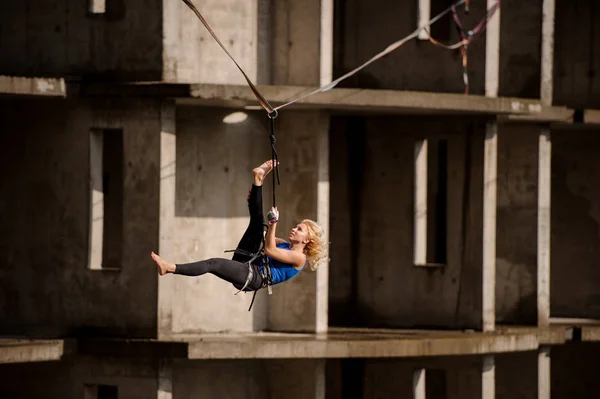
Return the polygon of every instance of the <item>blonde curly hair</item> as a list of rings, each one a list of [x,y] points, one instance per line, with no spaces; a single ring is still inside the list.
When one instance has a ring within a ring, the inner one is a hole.
[[[307,227],[309,241],[304,248],[304,252],[307,258],[307,261],[311,271],[317,271],[321,261],[327,258],[328,247],[326,242],[324,229],[317,223],[309,219],[305,219],[301,223],[305,224]]]

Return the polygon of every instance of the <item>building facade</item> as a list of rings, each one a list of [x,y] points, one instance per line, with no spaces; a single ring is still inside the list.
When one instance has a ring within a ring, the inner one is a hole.
[[[595,365],[600,351],[600,270],[596,267],[600,226],[600,191],[594,181],[600,174],[600,30],[593,27],[600,10],[592,0],[547,0],[527,3],[505,0],[463,53],[431,44],[428,35],[443,43],[459,43],[462,37],[450,12],[416,38],[331,89],[281,109],[275,123],[282,180],[276,191],[283,232],[303,217],[318,221],[327,231],[330,259],[315,272],[306,271],[269,294],[261,290],[250,312],[251,294],[234,295],[236,288],[214,277],[158,276],[149,255],[152,250],[177,264],[222,255],[236,245],[248,222],[246,199],[252,168],[271,156],[268,120],[242,75],[189,8],[180,0],[102,0],[53,2],[33,0],[0,5],[0,163],[4,171],[0,197],[0,249],[5,258],[0,271],[0,397],[139,398],[485,398],[596,398],[600,389]],[[281,105],[342,76],[446,9],[450,3],[431,0],[307,0],[300,2],[261,0],[197,1],[197,5],[227,48],[273,105]],[[455,11],[467,36],[497,1],[470,0],[468,14],[461,5]],[[271,180],[265,186],[265,207],[271,206]],[[464,92],[463,61],[467,61],[468,95]]]

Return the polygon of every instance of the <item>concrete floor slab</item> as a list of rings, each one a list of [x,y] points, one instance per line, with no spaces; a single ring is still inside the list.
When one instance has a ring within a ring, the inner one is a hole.
[[[372,329],[334,328],[323,334],[300,334],[267,332],[245,333],[222,333],[191,335],[178,335],[162,341],[150,340],[126,340],[102,339],[79,342],[79,350],[81,354],[96,355],[162,357],[169,357],[193,359],[262,359],[289,358],[355,358],[359,357],[380,358],[467,355],[529,351],[536,350],[542,345],[555,345],[564,343],[568,338],[568,330],[561,327],[540,329],[533,327],[504,327],[492,333],[453,331]]]
[[[495,98],[473,95],[385,90],[337,88],[310,96],[284,109],[322,109],[343,112],[359,112],[397,114],[449,114],[486,115],[490,116],[503,115],[519,116],[529,121],[544,121],[567,122],[572,119],[573,111],[560,106],[543,106],[540,101],[528,99],[499,97]],[[175,97],[178,104],[259,109],[258,103],[250,89],[243,85],[146,83],[108,84],[95,83],[81,86],[81,95],[89,97],[120,96],[161,97]],[[285,86],[258,86],[272,106],[278,106],[312,91],[315,87]]]
[[[584,110],[583,123],[587,124],[600,125],[600,110],[588,109]]]
[[[66,97],[66,89],[64,79],[48,78],[34,78],[24,77],[6,76],[0,75],[0,95],[23,96],[48,97]]]
[[[0,339],[0,363],[22,363],[60,360],[65,352],[65,340],[36,340],[14,339]]]
[[[600,325],[595,325],[597,326],[584,326],[580,328],[581,330],[581,341],[590,342],[600,342]]]

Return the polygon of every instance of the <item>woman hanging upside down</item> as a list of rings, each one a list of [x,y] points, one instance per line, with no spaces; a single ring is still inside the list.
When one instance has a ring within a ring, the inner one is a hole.
[[[171,273],[189,276],[198,276],[210,273],[233,284],[238,290],[245,287],[245,291],[254,291],[267,286],[265,268],[260,257],[254,260],[249,267],[248,262],[260,249],[264,233],[264,224],[262,208],[262,186],[264,179],[273,168],[273,161],[268,161],[253,170],[253,182],[248,198],[248,203],[250,215],[250,223],[238,245],[232,260],[220,258],[213,258],[185,264],[175,264],[167,262],[152,251],[151,256],[157,265],[159,276]],[[277,208],[272,208],[267,216],[269,224],[265,239],[264,252],[269,261],[271,278],[271,285],[279,284],[292,278],[300,272],[307,263],[312,271],[316,270],[320,261],[325,255],[325,246],[323,230],[315,221],[305,219],[291,230],[288,236],[289,242],[275,237],[279,213]]]

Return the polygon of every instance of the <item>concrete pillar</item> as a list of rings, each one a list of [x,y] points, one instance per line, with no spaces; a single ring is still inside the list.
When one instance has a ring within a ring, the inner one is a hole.
[[[495,301],[496,245],[497,181],[497,142],[498,126],[497,121],[489,121],[486,126],[486,135],[484,147],[484,193],[483,216],[483,239],[482,308],[482,317],[483,331],[493,331],[495,327]],[[499,85],[500,39],[500,8],[486,25],[486,37],[485,96],[497,98]],[[497,0],[487,0],[487,9],[494,5]]]
[[[181,9],[183,2],[177,1],[163,0],[162,3],[163,22],[162,27],[163,31],[162,36],[162,81],[173,82],[177,81],[177,71],[179,47],[179,35],[180,25],[179,20]],[[198,25],[201,22],[197,21]]]
[[[419,0],[418,5],[418,10],[417,21],[418,23],[417,28],[425,26],[431,18],[431,0]],[[429,33],[425,30],[421,30],[418,34],[418,39],[423,40],[429,40]]]
[[[173,388],[172,378],[173,378],[171,361],[164,359],[159,361],[158,380],[157,399],[173,399]]]
[[[485,95],[489,97],[497,97],[499,84],[499,72],[500,50],[500,9],[498,9],[487,25],[486,30],[485,83]],[[487,7],[488,9],[494,5],[498,0],[487,0]]]
[[[487,122],[484,149],[484,174],[483,197],[483,241],[482,304],[482,309],[483,331],[493,331],[495,328],[495,290],[496,268],[496,224],[497,202],[497,144],[498,127],[497,122]]]
[[[554,35],[555,13],[555,0],[543,0],[542,40],[541,57],[541,88],[540,90],[541,100],[544,105],[551,105],[553,98],[553,77],[554,55]]]
[[[321,115],[319,120],[318,143],[318,173],[317,210],[317,221],[323,228],[325,232],[324,240],[329,243],[330,197],[329,154],[329,115]],[[317,271],[316,318],[316,333],[322,333],[327,332],[328,328],[329,279],[329,262],[325,261]]]
[[[281,213],[281,221],[278,225],[277,236],[285,238],[289,229],[299,221],[306,218],[317,221],[328,235],[329,205],[329,180],[328,157],[329,115],[318,111],[302,112],[287,111],[279,116],[277,129],[278,133],[277,147],[281,164],[281,174],[282,184],[277,187],[277,203]],[[308,267],[292,280],[281,285],[273,287],[273,294],[269,299],[268,328],[272,330],[323,332],[327,331],[328,261],[323,261],[317,272],[311,272]],[[271,207],[270,200],[266,200],[265,208]]]
[[[538,354],[538,399],[550,399],[551,395],[551,381],[550,350],[550,346],[544,346],[539,349]]]
[[[538,225],[537,260],[538,264],[537,293],[538,326],[549,326],[550,310],[550,240],[551,194],[551,135],[549,127],[542,127],[539,135],[538,164]],[[553,101],[554,32],[555,10],[555,0],[544,0],[543,4],[541,78],[540,96],[542,104],[550,106]]]
[[[175,102],[166,100],[161,107],[160,158],[160,190],[159,199],[160,203],[159,212],[159,242],[158,253],[166,259],[173,259],[177,255],[173,245],[175,226],[175,190],[176,168],[176,135]],[[172,331],[172,310],[173,278],[160,278],[157,274],[158,282],[158,293],[157,338],[162,339]]]
[[[321,0],[321,4],[320,49],[320,86],[326,85],[332,81],[333,65],[333,44],[334,36],[333,32],[334,22],[334,0]]]
[[[551,206],[551,142],[550,129],[547,127],[542,127],[539,136],[538,163],[538,212],[537,235],[537,261],[538,265],[537,272],[537,318],[538,326],[548,326],[550,317],[550,262]]]
[[[415,171],[414,182],[414,238],[414,263],[417,265],[423,265],[427,263],[427,201],[428,172],[427,168],[428,164],[428,141],[425,139],[419,141],[415,144],[414,171]]]
[[[481,379],[481,399],[495,399],[495,359],[493,355],[487,355],[483,357]]]
[[[413,372],[413,399],[426,399],[426,369],[418,369]]]

